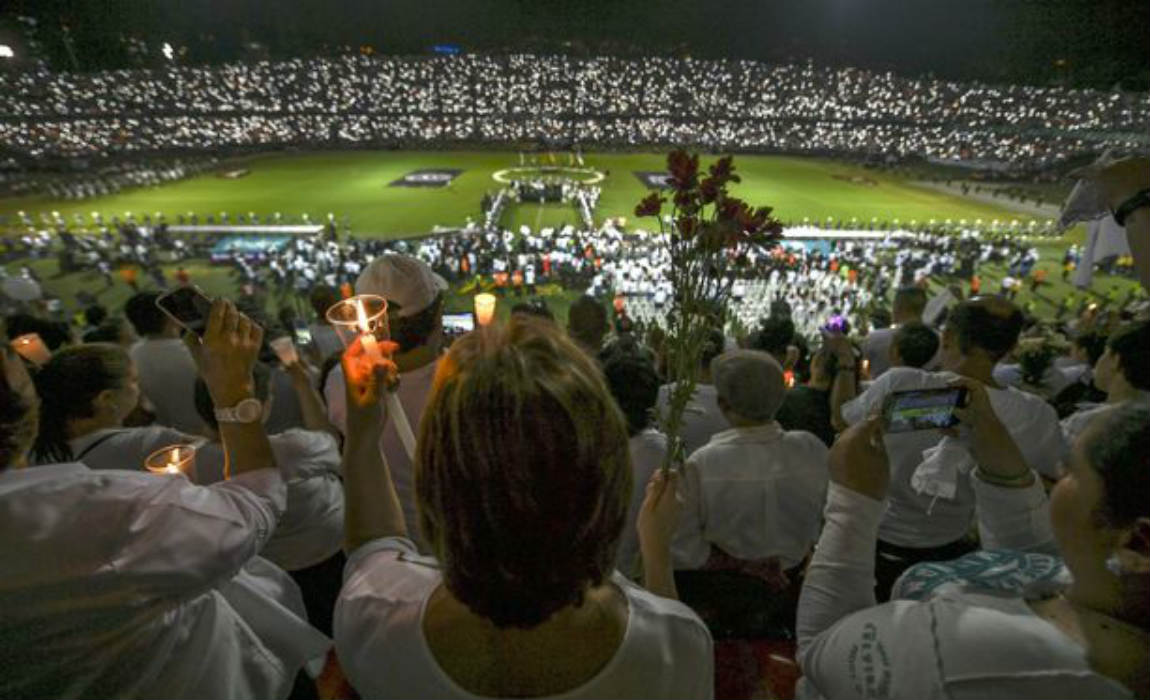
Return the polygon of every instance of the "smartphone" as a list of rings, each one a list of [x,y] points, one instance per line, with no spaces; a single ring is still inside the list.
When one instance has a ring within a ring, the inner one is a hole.
[[[474,330],[475,322],[474,317],[472,313],[460,313],[458,314],[445,314],[443,317],[443,327],[448,333],[457,334],[463,334]]]
[[[884,430],[888,433],[894,433],[933,429],[949,428],[958,424],[959,420],[954,413],[955,408],[964,406],[966,398],[966,389],[962,387],[900,391],[894,392],[888,396],[883,406]]]
[[[310,329],[305,321],[300,319],[293,320],[293,332],[296,346],[309,346],[312,342],[312,335]]]
[[[194,285],[178,288],[159,297],[156,301],[158,307],[183,327],[201,337],[204,336],[213,301]]]

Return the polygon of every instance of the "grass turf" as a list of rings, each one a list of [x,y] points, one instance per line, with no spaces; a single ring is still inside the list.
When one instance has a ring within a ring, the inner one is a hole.
[[[106,216],[161,211],[170,217],[192,211],[202,216],[227,210],[232,216],[253,211],[262,216],[278,211],[294,218],[307,211],[317,222],[333,211],[340,219],[347,213],[354,235],[390,238],[425,235],[436,225],[459,226],[468,215],[479,220],[479,203],[484,192],[498,188],[491,173],[519,162],[513,152],[355,152],[266,155],[247,160],[252,174],[234,181],[206,175],[159,187],[137,189],[102,198],[73,202],[24,197],[0,200],[0,215],[56,210],[71,219],[72,214],[99,211]],[[804,217],[870,220],[985,219],[1030,220],[1008,210],[920,188],[893,176],[834,161],[809,158],[740,155],[734,161],[743,181],[732,190],[754,205],[774,205],[778,217],[800,222]],[[632,171],[663,170],[665,156],[657,154],[587,154],[586,163],[607,173],[596,218],[623,216],[633,221],[633,207],[648,191]],[[93,271],[58,276],[54,259],[32,263],[50,291],[75,309],[74,294],[82,289],[97,294],[106,307],[118,310],[131,291],[118,280],[109,290]],[[1033,299],[1038,315],[1051,316],[1062,298],[1074,289],[1060,280],[1059,262],[1066,245],[1083,237],[1080,227],[1061,239],[1044,239],[1037,243],[1050,283],[1033,297],[1028,290],[1019,294],[1020,303]],[[574,206],[528,204],[511,206],[503,220],[504,226],[555,226],[578,221]],[[227,267],[192,260],[184,264],[194,281],[210,293],[233,295],[238,291]],[[447,188],[388,187],[390,182],[413,170],[458,167],[465,171]],[[1099,275],[1091,291],[1101,299],[1114,288],[1123,296],[1135,285],[1125,278]],[[543,296],[562,321],[573,295],[550,287]],[[1001,266],[983,266],[983,290],[996,291],[1004,271]],[[470,299],[454,294],[447,302],[447,311],[468,311]],[[283,300],[269,299],[269,306],[304,303],[290,295]],[[143,288],[152,283],[140,276]],[[499,307],[506,314],[510,302]]]
[[[176,214],[195,212],[201,216],[227,211],[231,217],[252,211],[261,216],[280,212],[287,218],[307,213],[317,222],[333,211],[340,220],[346,214],[355,233],[390,238],[424,235],[435,226],[459,226],[468,215],[479,220],[482,194],[498,189],[491,173],[519,162],[512,152],[420,152],[358,151],[269,155],[248,159],[249,175],[232,181],[210,174],[159,187],[134,189],[113,195],[81,201],[54,200],[41,197],[0,199],[0,216],[13,217],[19,210],[30,213],[58,211],[70,220],[73,214],[99,211],[106,216],[162,212],[174,220]],[[734,193],[755,205],[772,205],[780,218],[822,220],[826,217],[891,220],[1027,219],[1007,210],[919,188],[890,175],[825,159],[740,155],[734,159],[744,182],[733,187]],[[632,217],[635,205],[648,191],[632,171],[663,170],[666,156],[658,154],[595,154],[585,155],[587,165],[608,173],[596,217]],[[577,221],[573,206],[527,204],[511,207],[504,224],[552,225]],[[460,168],[465,171],[445,188],[388,187],[389,183],[412,171],[432,168]]]

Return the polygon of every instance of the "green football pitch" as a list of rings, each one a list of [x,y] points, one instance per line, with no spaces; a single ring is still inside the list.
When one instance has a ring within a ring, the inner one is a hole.
[[[0,216],[11,222],[21,210],[39,220],[39,213],[57,211],[71,221],[74,213],[113,216],[162,212],[172,221],[179,214],[195,213],[201,218],[227,212],[231,218],[253,212],[262,218],[279,212],[288,221],[298,221],[305,212],[317,223],[333,212],[341,224],[345,215],[355,236],[391,238],[428,235],[436,226],[459,227],[470,217],[479,222],[482,195],[500,188],[492,174],[520,163],[515,152],[452,152],[357,151],[262,155],[221,166],[220,171],[246,167],[251,173],[235,180],[209,174],[154,188],[139,188],[104,197],[79,201],[26,198],[0,199]],[[919,187],[896,176],[826,159],[739,155],[734,160],[742,181],[733,192],[755,206],[773,205],[779,218],[797,223],[805,218],[868,221],[984,220],[1030,220],[1031,216]],[[665,154],[585,154],[585,165],[605,173],[596,219],[625,216],[634,226],[633,206],[650,191],[634,172],[665,170]],[[94,271],[59,275],[54,258],[32,262],[49,292],[60,296],[71,310],[76,291],[92,291],[108,308],[118,309],[131,291],[118,280],[108,290]],[[1032,301],[1038,315],[1053,315],[1058,303],[1073,289],[1060,280],[1059,260],[1068,243],[1082,239],[1081,227],[1061,238],[1036,241],[1050,283],[1038,293],[1023,292],[1019,301]],[[510,206],[501,223],[509,228],[553,226],[579,222],[573,205],[520,204]],[[236,285],[226,267],[195,259],[184,264],[194,281],[212,294],[236,294]],[[455,169],[462,171],[448,187],[394,187],[389,184],[416,170]],[[1089,293],[1099,299],[1126,295],[1134,286],[1127,278],[1099,275]],[[573,293],[549,288],[542,292],[558,317],[564,320]],[[984,289],[994,291],[1004,272],[1001,265],[983,266]],[[448,301],[448,311],[465,311],[471,303],[467,295],[455,294]],[[566,164],[566,155],[556,155],[557,166]],[[11,271],[28,261],[15,261],[8,266]],[[269,299],[269,308],[282,302]],[[300,304],[296,296],[286,302]],[[145,288],[151,281],[140,277]],[[714,159],[703,157],[704,166]]]
[[[201,217],[227,212],[234,223],[236,214],[254,212],[262,218],[277,212],[294,221],[306,212],[314,222],[324,220],[330,211],[341,221],[346,214],[356,235],[376,235],[389,238],[424,235],[437,226],[459,227],[469,216],[479,221],[481,196],[501,187],[492,177],[497,171],[519,164],[514,152],[357,152],[269,155],[243,161],[250,174],[234,180],[210,174],[154,188],[139,188],[109,196],[79,201],[62,201],[31,197],[0,200],[0,214],[10,217],[23,210],[38,219],[38,213],[57,211],[71,220],[74,213],[100,212],[105,216],[162,212],[170,219],[193,211]],[[1027,219],[1002,208],[968,201],[918,187],[883,173],[822,159],[742,155],[734,159],[743,181],[733,192],[755,206],[770,205],[783,220],[818,219],[900,220]],[[596,217],[631,217],[635,205],[649,191],[634,172],[665,170],[665,156],[657,154],[591,154],[585,156],[585,164],[606,174]],[[524,224],[533,228],[578,221],[573,205],[520,204],[511,206],[503,223],[513,227]],[[459,169],[463,172],[447,187],[396,187],[388,185],[409,173],[424,169]],[[565,164],[565,154],[556,159]]]

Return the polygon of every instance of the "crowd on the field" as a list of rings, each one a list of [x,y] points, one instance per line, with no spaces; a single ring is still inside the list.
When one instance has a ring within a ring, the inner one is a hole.
[[[660,58],[465,55],[452,57],[347,56],[80,74],[36,71],[0,75],[0,92],[7,98],[0,107],[0,140],[29,156],[88,156],[172,149],[331,144],[383,144],[438,145],[456,142],[580,144],[586,146],[685,145],[746,150],[853,153],[898,158],[909,156],[1038,167],[1103,148],[1145,149],[1150,94],[962,83],[846,68]]]

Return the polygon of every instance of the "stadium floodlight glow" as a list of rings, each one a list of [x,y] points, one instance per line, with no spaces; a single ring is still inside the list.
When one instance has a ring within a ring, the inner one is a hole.
[[[165,42],[162,47],[161,51],[164,56],[168,61],[173,60],[174,56],[174,50],[170,43]]]
[[[0,44],[0,58],[5,58],[9,59],[14,58],[15,54],[11,46]]]

